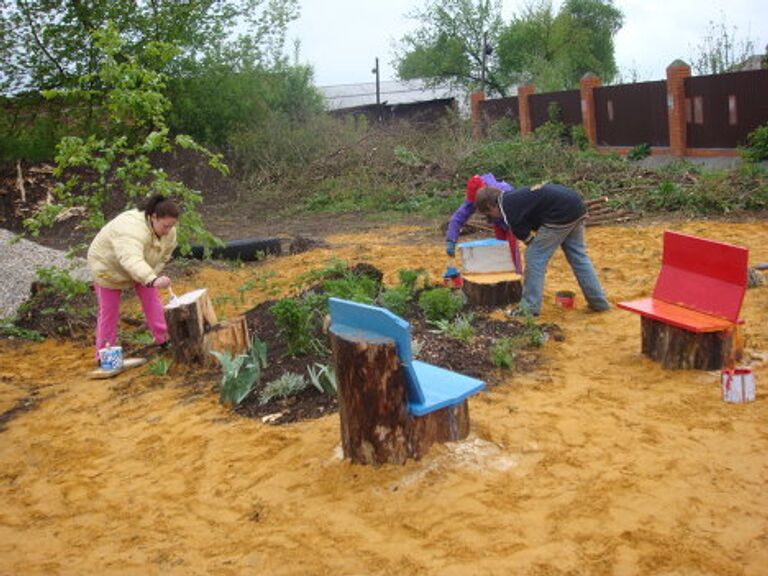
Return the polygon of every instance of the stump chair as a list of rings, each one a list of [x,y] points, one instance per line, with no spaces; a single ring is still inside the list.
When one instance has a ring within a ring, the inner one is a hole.
[[[739,328],[743,321],[739,317],[747,285],[748,250],[742,247],[675,232],[664,231],[662,265],[651,297],[617,304],[619,308],[641,315],[642,352],[667,368],[691,368],[709,370],[720,369],[738,359],[743,347]]]
[[[367,464],[402,463],[408,458],[420,458],[433,443],[461,440],[469,434],[468,397],[484,389],[483,381],[414,359],[412,351],[410,326],[408,322],[383,308],[330,297],[329,302],[331,320],[330,333],[337,379],[343,451],[353,462]]]

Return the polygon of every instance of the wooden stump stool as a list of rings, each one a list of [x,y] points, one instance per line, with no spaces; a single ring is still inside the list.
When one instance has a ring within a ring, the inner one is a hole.
[[[432,444],[460,440],[467,437],[469,430],[469,414],[467,400],[420,416],[414,416],[408,410],[407,387],[406,379],[394,339],[357,333],[338,334],[331,332],[330,336],[336,373],[340,414],[342,445],[344,456],[359,464],[403,463],[409,458],[420,459]]]
[[[467,299],[467,304],[472,307],[483,307],[492,308],[505,307],[520,301],[522,293],[521,275],[513,273],[489,273],[485,274],[469,274],[463,275],[462,289]]]

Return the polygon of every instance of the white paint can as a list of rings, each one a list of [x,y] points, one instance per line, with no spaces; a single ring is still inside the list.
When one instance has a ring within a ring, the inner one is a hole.
[[[751,369],[747,368],[724,369],[721,374],[721,378],[722,396],[724,401],[734,403],[742,403],[754,401],[756,393],[755,378]]]

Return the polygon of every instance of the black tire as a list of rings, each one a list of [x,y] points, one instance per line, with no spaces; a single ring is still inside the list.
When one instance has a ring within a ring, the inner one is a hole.
[[[223,246],[211,248],[211,259],[233,260],[237,260],[245,262],[255,261],[260,259],[267,255],[281,255],[281,242],[279,238],[255,238],[251,239],[236,240],[228,242]],[[186,257],[198,259],[204,259],[204,247],[200,245],[195,245],[191,247],[191,252]],[[177,257],[181,255],[178,248],[177,248],[173,255]]]

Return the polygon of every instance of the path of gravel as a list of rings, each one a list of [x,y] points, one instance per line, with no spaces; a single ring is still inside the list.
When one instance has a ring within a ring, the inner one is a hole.
[[[89,281],[90,275],[85,262],[82,258],[68,259],[64,252],[42,246],[34,242],[24,239],[14,243],[15,234],[0,228],[0,319],[11,317],[15,314],[19,306],[29,297],[31,284],[36,278],[37,268],[54,266],[69,269],[74,277]]]

